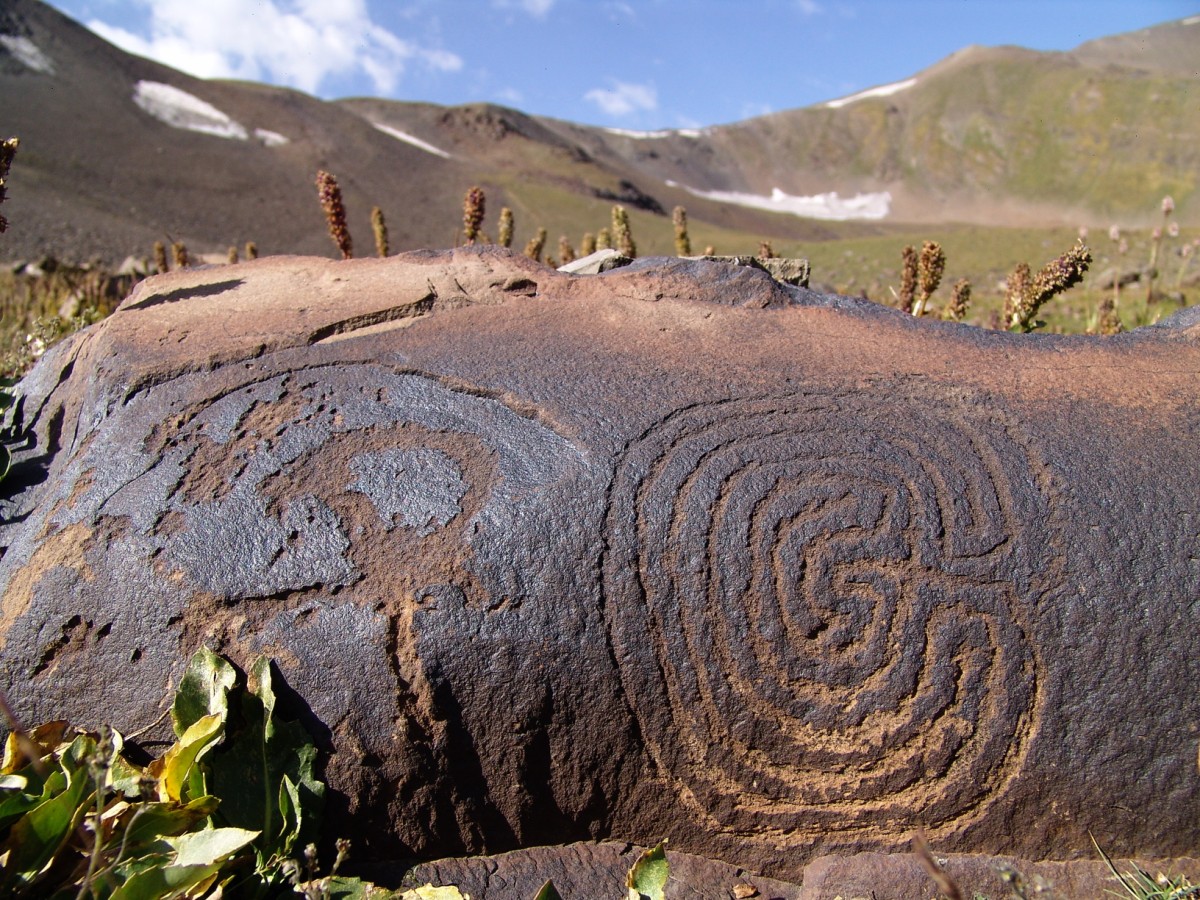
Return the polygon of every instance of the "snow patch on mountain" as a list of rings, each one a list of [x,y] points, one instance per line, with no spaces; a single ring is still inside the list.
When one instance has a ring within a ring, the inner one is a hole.
[[[133,100],[141,109],[169,126],[228,139],[247,140],[249,136],[246,128],[212,105],[182,90],[166,84],[148,81],[139,81],[135,87]]]
[[[602,129],[611,134],[626,137],[637,140],[662,139],[677,136],[692,138],[698,138],[702,136],[702,131],[698,129],[678,129],[643,131],[610,127]]]
[[[285,145],[289,143],[289,139],[285,136],[276,132],[260,128],[254,129],[254,137],[268,147],[273,147]]]
[[[451,154],[431,144],[398,129],[379,123],[372,122],[373,126],[378,130],[431,154],[447,159],[452,159]]]
[[[906,80],[872,88],[838,99],[824,103],[825,107],[837,109],[859,100],[871,97],[880,97],[889,96],[914,86],[917,82],[917,78],[911,78]]]
[[[850,220],[854,219],[871,220],[883,219],[889,214],[892,197],[889,192],[869,193],[860,193],[848,198],[841,198],[836,191],[809,196],[790,195],[775,187],[770,196],[728,191],[701,191],[667,180],[667,186],[682,188],[695,196],[720,202],[793,215],[806,218],[833,220]]]
[[[54,65],[51,59],[27,37],[14,35],[0,34],[0,45],[20,62],[33,71],[45,74],[54,74]]]

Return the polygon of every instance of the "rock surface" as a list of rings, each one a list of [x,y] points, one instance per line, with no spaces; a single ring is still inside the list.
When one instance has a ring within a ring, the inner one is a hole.
[[[918,826],[938,851],[1093,859],[1091,835],[1114,855],[1179,856],[1200,840],[1200,781],[1197,777],[1200,472],[1200,316],[1190,310],[1163,326],[1108,339],[1020,336],[920,321],[868,303],[785,285],[754,269],[701,260],[646,260],[597,276],[570,276],[491,248],[348,262],[278,257],[148,279],[109,319],[48,353],[22,385],[16,415],[29,435],[2,490],[0,655],[14,705],[25,720],[106,718],[127,733],[153,724],[192,650],[205,642],[244,665],[259,652],[274,657],[330,758],[331,812],[364,858],[438,857],[614,836],[728,861],[793,882],[821,854],[905,849]]]
[[[870,853],[820,857],[805,866],[797,884],[766,878],[727,864],[668,850],[669,878],[666,890],[667,900],[929,900],[943,895],[915,855]],[[378,883],[412,888],[427,884],[454,885],[474,900],[531,900],[548,879],[565,900],[588,900],[601,896],[618,896],[628,871],[643,848],[612,841],[520,850],[499,855],[439,860],[417,865],[401,879],[390,877],[395,871],[381,866],[370,872]],[[1120,893],[1120,886],[1105,863],[1099,859],[1064,862],[1040,862],[995,856],[952,854],[935,858],[965,898],[1039,897],[1048,900],[1095,900]],[[1194,883],[1200,875],[1200,859],[1179,859],[1163,861],[1116,860],[1114,866],[1128,877],[1135,865],[1151,876],[1189,877]]]

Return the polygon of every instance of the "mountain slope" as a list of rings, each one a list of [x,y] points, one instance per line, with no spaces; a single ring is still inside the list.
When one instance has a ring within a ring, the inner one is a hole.
[[[515,210],[517,247],[545,225],[553,255],[559,233],[577,245],[582,232],[606,225],[613,202],[627,206],[642,252],[672,252],[670,209],[685,204],[696,251],[711,243],[723,252],[751,252],[762,238],[795,243],[886,233],[898,222],[958,221],[994,224],[1137,224],[1153,215],[1163,194],[1173,194],[1181,222],[1199,222],[1200,116],[1187,94],[1197,81],[1183,47],[1200,29],[1191,19],[1087,44],[1070,53],[1041,53],[1013,48],[968,48],[890,89],[705,130],[637,134],[574,124],[480,103],[456,107],[358,98],[327,103],[297,92],[252,83],[199,80],[122,51],[37,0],[7,0],[0,8],[0,124],[22,140],[4,211],[13,225],[2,241],[5,259],[50,253],[74,260],[146,255],[155,240],[182,240],[195,252],[218,252],[254,239],[263,253],[332,253],[315,198],[314,175],[322,167],[338,175],[361,256],[370,252],[369,210],[378,204],[387,214],[392,251],[453,244],[461,228],[461,197],[472,183],[485,187],[490,232],[502,204]],[[877,219],[839,222],[782,214],[785,209]]]

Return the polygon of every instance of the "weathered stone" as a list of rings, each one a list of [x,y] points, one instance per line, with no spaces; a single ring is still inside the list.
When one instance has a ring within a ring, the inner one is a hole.
[[[412,867],[377,865],[364,870],[380,886],[412,888],[426,884],[455,886],[475,900],[530,900],[548,879],[565,900],[618,895],[628,870],[644,848],[614,841],[527,849],[497,855],[436,860]],[[665,894],[671,900],[690,898],[710,900],[874,900],[929,900],[943,895],[918,858],[910,853],[868,853],[819,857],[804,867],[797,884],[766,878],[728,864],[667,849],[670,876]],[[1123,893],[1109,866],[1099,858],[1061,862],[1034,861],[1001,856],[939,854],[934,858],[965,898],[1041,897],[1047,900],[1093,900]],[[1131,878],[1135,866],[1154,879],[1161,877],[1200,880],[1200,860],[1187,858],[1166,860],[1114,860],[1114,868]]]
[[[599,274],[631,263],[632,259],[611,248],[603,248],[581,258],[574,260],[559,267],[557,271],[567,274],[581,275],[592,274]]]
[[[400,883],[404,887],[417,887],[425,884],[453,885],[475,900],[531,900],[548,879],[565,900],[587,900],[598,897],[618,897],[624,893],[627,873],[644,848],[618,842],[601,842],[520,850],[489,857],[472,857],[437,860],[414,867]],[[669,879],[666,894],[667,900],[707,900],[711,898],[730,899],[753,888],[755,900],[799,900],[803,895],[800,886],[752,874],[732,865],[685,853],[668,851]],[[380,867],[367,872],[380,884],[395,885],[388,869]]]
[[[330,758],[331,814],[364,859],[490,852],[611,835],[720,859],[793,882],[819,854],[903,849],[920,826],[937,851],[1092,858],[1091,834],[1114,855],[1186,854],[1200,837],[1196,750],[1200,565],[1199,312],[1111,339],[1011,335],[910,318],[875,305],[781,284],[759,270],[710,261],[646,260],[597,276],[573,277],[490,247],[371,260],[267,259],[146,280],[110,319],[50,351],[22,385],[16,416],[29,435],[2,490],[0,653],[12,699],[23,719],[111,720],[127,733],[153,723],[192,650],[206,642],[244,665],[258,652],[274,657]]]

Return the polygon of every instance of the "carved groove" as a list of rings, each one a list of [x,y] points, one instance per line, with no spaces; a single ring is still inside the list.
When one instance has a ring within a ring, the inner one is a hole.
[[[986,425],[963,404],[943,397],[886,400],[849,393],[723,401],[689,407],[664,418],[622,451],[610,491],[602,567],[606,615],[625,687],[652,755],[663,777],[719,831],[761,835],[784,845],[810,840],[813,834],[887,832],[918,824],[936,835],[961,828],[981,812],[1020,770],[1036,727],[1039,700],[1036,655],[1025,619],[1035,591],[1036,530],[1046,511],[1035,460],[997,413],[989,412]]]

